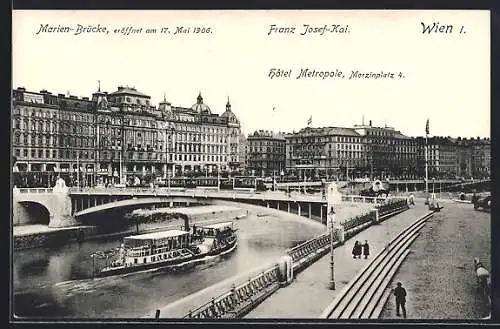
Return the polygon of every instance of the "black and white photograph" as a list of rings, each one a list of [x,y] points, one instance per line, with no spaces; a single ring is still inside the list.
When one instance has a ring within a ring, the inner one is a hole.
[[[452,320],[488,322],[492,320],[491,198],[490,10],[12,10],[12,77],[10,123],[11,208],[10,321],[181,321],[231,320],[235,322],[321,320],[328,323],[365,321],[402,323]]]

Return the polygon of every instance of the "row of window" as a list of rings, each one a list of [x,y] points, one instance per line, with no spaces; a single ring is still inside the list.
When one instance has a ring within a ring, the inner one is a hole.
[[[379,143],[384,143],[398,145],[411,145],[415,144],[415,141],[411,139],[394,139],[388,140],[370,139],[366,140],[362,137],[354,137],[332,136],[323,136],[321,137],[300,137],[290,138],[290,143],[295,144],[308,144],[324,142],[330,142],[353,143],[362,143],[363,141]],[[376,133],[374,136],[378,136]]]
[[[60,136],[38,135],[24,134],[16,133],[14,139],[15,145],[27,145],[50,146],[71,147],[77,146],[78,147],[94,147],[94,138]]]
[[[70,113],[62,111],[45,111],[38,109],[37,110],[28,108],[18,108],[13,114],[19,114],[22,116],[26,116],[38,118],[43,118],[47,119],[50,118],[64,120],[78,121],[85,122],[94,122],[94,114],[83,114]],[[59,117],[58,115],[59,112]]]
[[[137,97],[136,99],[134,96],[134,98],[127,96],[115,96],[117,97],[112,97],[110,98],[111,102],[118,103],[124,102],[128,103],[132,103],[134,99],[137,104],[144,104],[149,106],[150,105],[150,101],[148,99],[144,99]]]
[[[56,158],[77,159],[77,151],[73,151],[60,149],[59,150],[37,149],[31,149],[31,150],[24,148],[16,148],[13,153],[18,157],[28,157],[28,153],[32,159],[41,158]],[[78,155],[80,159],[94,159],[94,151],[79,151]]]
[[[227,130],[226,128],[216,127],[211,127],[196,125],[185,125],[181,124],[181,125],[176,126],[175,130],[178,131],[195,132],[207,134],[214,134],[227,135]]]
[[[223,145],[209,145],[187,144],[176,144],[176,151],[179,152],[194,152],[215,153],[227,153],[227,146]]]
[[[361,138],[355,137],[333,136],[323,136],[321,137],[301,137],[289,138],[290,142],[294,144],[322,142],[336,142],[355,143],[359,143],[361,142]]]

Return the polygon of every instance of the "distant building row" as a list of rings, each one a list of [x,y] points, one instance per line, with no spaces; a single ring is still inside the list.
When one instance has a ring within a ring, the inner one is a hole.
[[[47,185],[59,174],[72,184],[76,178],[80,185],[92,186],[101,183],[116,183],[139,176],[144,180],[149,180],[187,173],[206,175],[217,172],[238,170],[244,161],[240,149],[240,125],[228,99],[225,111],[220,115],[214,114],[204,102],[200,92],[194,105],[188,108],[172,106],[165,98],[157,108],[150,103],[150,97],[130,87],[120,87],[113,93],[102,92],[99,87],[91,99],[60,94],[54,95],[47,91],[29,92],[22,88],[13,90],[11,145],[15,162],[13,166],[18,185]],[[35,173],[30,175],[22,173]]]
[[[324,178],[348,178],[377,177],[420,178],[425,177],[425,137],[408,137],[391,127],[373,127],[370,120],[370,124],[356,125],[352,128],[331,127],[313,128],[309,127],[289,134],[258,131],[248,136],[247,141],[246,167],[259,175],[280,175],[295,176],[298,180],[305,177]],[[489,177],[491,172],[491,139],[468,139],[445,137],[431,137],[427,139],[428,151],[428,166],[429,178],[484,177]]]
[[[392,127],[374,127],[371,123],[358,125],[351,128],[331,127],[314,128],[308,127],[292,133],[277,133],[260,130],[244,136],[241,131],[240,122],[232,110],[229,98],[224,112],[220,115],[214,113],[199,94],[195,104],[190,107],[173,106],[165,99],[156,107],[150,103],[150,97],[130,87],[120,87],[113,93],[101,92],[100,87],[90,98],[59,94],[54,95],[47,91],[29,92],[23,88],[13,89],[11,142],[14,161],[15,184],[19,186],[49,186],[59,174],[70,184],[89,186],[102,183],[121,183],[139,177],[143,182],[180,175],[214,175],[218,173],[249,174],[259,176],[293,176],[298,179],[306,177],[322,178],[383,177],[423,178],[425,165],[425,137],[407,137]],[[490,176],[491,148],[490,139],[467,139],[444,137],[430,137],[428,141],[428,157],[429,177],[475,177]]]

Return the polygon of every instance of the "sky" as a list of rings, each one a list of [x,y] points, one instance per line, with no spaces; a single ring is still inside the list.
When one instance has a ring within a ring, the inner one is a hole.
[[[307,126],[308,119],[312,117],[312,127],[332,126],[349,127],[371,120],[374,126],[390,126],[409,136],[423,136],[426,120],[430,120],[430,136],[490,137],[490,20],[488,11],[210,11],[12,11],[13,88],[22,87],[35,92],[45,89],[55,94],[62,93],[88,98],[97,90],[100,79],[101,89],[112,93],[119,86],[133,86],[149,96],[155,105],[165,97],[175,106],[191,107],[200,91],[213,113],[223,113],[229,96],[233,111],[239,118],[245,135],[259,129],[288,132],[297,131]],[[328,72],[342,72],[343,77],[319,78],[296,78],[301,70],[305,69]],[[453,26],[452,33],[422,33],[422,22],[426,25]],[[363,73],[392,73],[394,78],[349,78],[354,70]],[[74,35],[78,25],[107,27],[108,33],[99,32]],[[70,32],[37,32],[46,25],[75,28]],[[269,78],[272,68],[290,72],[289,77]],[[122,34],[114,30],[143,27],[141,33]],[[318,32],[302,35],[305,25],[316,28]],[[189,33],[174,34],[178,27],[191,28]],[[196,28],[210,28],[210,33],[193,33]],[[325,25],[333,32],[320,32]],[[160,33],[161,28],[167,28],[171,33]],[[146,29],[154,29],[158,33],[146,33]]]

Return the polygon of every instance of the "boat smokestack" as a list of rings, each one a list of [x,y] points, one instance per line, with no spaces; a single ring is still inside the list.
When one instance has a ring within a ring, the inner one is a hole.
[[[189,231],[190,230],[189,221],[189,216],[187,215],[183,215],[185,216],[184,219],[184,229],[185,231]]]

